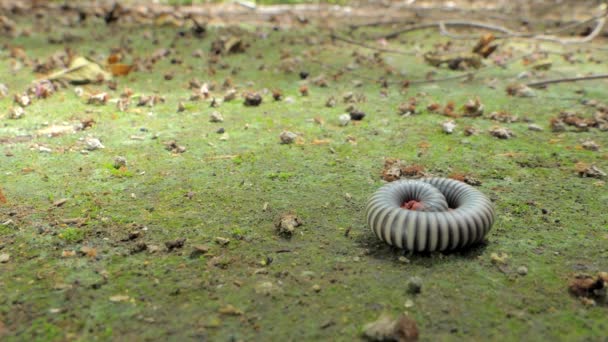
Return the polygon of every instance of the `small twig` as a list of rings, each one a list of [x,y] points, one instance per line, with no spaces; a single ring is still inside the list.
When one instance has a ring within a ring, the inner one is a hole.
[[[608,79],[608,74],[600,74],[598,75],[593,75],[578,77],[573,77],[554,79],[529,83],[526,85],[529,87],[541,87],[550,84],[570,82],[584,81],[587,80]]]
[[[509,35],[517,36],[519,34],[504,27],[496,25],[481,22],[469,21],[449,20],[447,21],[443,21],[414,25],[376,38],[380,38],[391,39],[395,38],[401,34],[418,30],[446,26],[466,27],[484,29],[492,31],[498,32]]]
[[[564,30],[582,25],[592,21],[597,21],[597,24],[590,34],[582,38],[562,38],[548,34],[538,34],[513,31],[505,27],[481,22],[469,21],[441,21],[415,25],[376,38],[394,39],[401,34],[418,30],[437,27],[442,35],[445,35],[455,39],[467,39],[478,38],[478,36],[464,35],[456,35],[448,32],[447,27],[451,26],[460,27],[478,28],[492,31],[502,33],[502,35],[497,35],[496,39],[513,38],[524,38],[558,43],[563,45],[574,44],[580,44],[590,42],[601,33],[608,20],[608,10],[605,10],[603,14],[575,24],[563,29]],[[561,32],[561,30],[555,30],[551,33]]]
[[[605,25],[608,18],[608,10],[606,10],[604,14],[601,18],[597,19],[597,24],[593,31],[586,36],[582,38],[578,38],[566,39],[548,35],[539,35],[531,37],[531,38],[539,40],[548,41],[559,43],[564,45],[571,44],[579,44],[589,42],[598,36],[602,31]]]
[[[364,43],[353,40],[335,35],[333,32],[330,36],[332,40],[336,40],[344,42],[353,45],[355,45],[374,50],[382,52],[392,53],[404,55],[415,55],[418,53],[414,52],[408,52],[397,50],[388,49],[371,46]]]

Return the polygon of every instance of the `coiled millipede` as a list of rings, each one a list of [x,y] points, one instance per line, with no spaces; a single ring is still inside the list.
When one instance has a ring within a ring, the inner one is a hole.
[[[390,245],[410,251],[441,251],[457,249],[482,241],[494,222],[495,215],[493,206],[490,200],[481,192],[469,185],[456,180],[444,178],[424,178],[416,180],[400,180],[386,184],[373,194],[369,200],[366,209],[367,223],[377,237]]]

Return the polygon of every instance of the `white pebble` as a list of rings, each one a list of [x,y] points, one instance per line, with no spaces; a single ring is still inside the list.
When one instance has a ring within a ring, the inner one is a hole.
[[[343,114],[339,116],[339,120],[340,126],[344,126],[348,125],[351,120],[351,119],[349,114]]]

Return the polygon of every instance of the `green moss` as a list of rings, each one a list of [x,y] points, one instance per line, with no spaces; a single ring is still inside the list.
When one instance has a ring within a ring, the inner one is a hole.
[[[386,312],[397,314],[407,310],[417,321],[424,340],[595,340],[606,332],[605,307],[586,307],[567,293],[568,279],[576,274],[606,271],[608,227],[604,212],[608,202],[604,182],[578,176],[573,168],[579,160],[608,170],[606,133],[597,131],[552,133],[547,121],[565,108],[590,116],[596,110],[579,104],[581,89],[585,98],[602,100],[608,97],[602,82],[557,85],[538,91],[536,99],[508,97],[504,89],[526,67],[519,63],[480,71],[474,81],[413,84],[405,91],[399,84],[405,79],[424,79],[431,70],[439,77],[454,75],[453,71],[428,67],[419,56],[381,55],[395,73],[385,76],[386,67],[375,64],[372,51],[334,43],[312,28],[278,31],[262,28],[264,39],[257,33],[241,33],[250,46],[246,53],[222,57],[226,69],[212,63],[216,73],[209,73],[208,57],[192,57],[192,50],[208,51],[212,40],[233,31],[210,27],[207,39],[182,38],[170,27],[106,27],[99,18],[75,30],[54,23],[53,36],[72,31],[88,39],[69,45],[78,54],[107,55],[115,46],[131,45],[129,58],[148,57],[157,49],[173,46],[172,57],[159,60],[150,72],[137,72],[119,79],[116,92],[97,84],[84,87],[88,91],[106,91],[115,99],[127,87],[139,94],[162,94],[167,101],[152,107],[137,107],[118,113],[114,104],[88,106],[68,88],[28,107],[22,120],[1,119],[0,137],[30,136],[26,142],[2,143],[0,150],[13,153],[0,162],[0,185],[9,202],[0,206],[0,216],[12,219],[14,225],[0,226],[0,250],[11,255],[9,263],[0,264],[0,322],[9,327],[12,340],[240,340],[354,340],[364,324]],[[399,158],[439,177],[464,172],[483,181],[479,189],[494,200],[498,217],[485,245],[459,252],[408,255],[409,264],[398,260],[404,254],[379,242],[365,225],[364,202],[382,183],[379,177],[385,157]],[[527,118],[546,129],[541,132],[529,132],[525,121],[502,125],[484,118],[458,118],[455,134],[442,134],[440,124],[448,118],[425,109],[428,104],[455,102],[457,110],[472,97],[480,97],[487,113],[503,110]],[[264,101],[259,107],[244,107],[240,99],[210,109],[208,101],[188,101],[192,91],[186,87],[192,78],[219,85],[213,95],[222,97],[221,84],[229,77],[240,90],[251,89],[263,93]],[[33,34],[13,39],[0,38],[2,44],[23,46],[29,57],[44,60],[64,47],[47,44],[49,34],[31,20],[19,22]],[[0,53],[0,79],[15,93],[24,89],[37,77],[28,65],[12,73],[10,57]],[[361,122],[339,127],[338,116],[346,111],[343,94],[350,91],[366,95],[367,101],[355,104],[368,115]],[[51,138],[34,134],[41,127],[89,118],[97,122],[91,129]],[[431,32],[418,32],[390,44],[401,49],[429,49],[448,40]],[[273,223],[284,212],[296,212],[303,222],[289,240],[277,235]],[[602,66],[586,63],[571,65],[558,58],[546,77],[595,72]],[[97,257],[61,257],[65,245],[81,242],[97,251]],[[312,56],[323,64],[304,58],[291,74],[281,70],[281,49],[295,56]],[[107,148],[81,155],[83,137],[99,137]],[[398,105],[416,96],[419,112],[406,118],[397,114]],[[494,124],[509,127],[517,136],[501,141],[486,133]],[[423,278],[423,292],[415,297],[407,293],[404,283],[413,275]],[[228,140],[220,140],[219,125],[207,121],[211,110],[221,111]],[[281,145],[277,137],[284,130],[297,132],[303,144]],[[297,76],[304,69],[312,79],[324,73],[330,85],[323,89]],[[492,253],[507,253],[508,265],[500,269],[489,260]],[[591,138],[603,147],[599,152],[579,150],[578,145]],[[163,144],[171,139],[186,147],[186,153],[172,154]],[[274,101],[263,89],[279,89],[292,100]],[[111,163],[118,154],[129,160],[128,169],[115,170]],[[244,312],[239,316],[221,315],[218,310],[230,304]],[[520,43],[502,41],[498,52],[528,47]],[[185,246],[167,252],[165,242],[186,238]],[[207,246],[208,252],[198,258],[189,258],[195,245]],[[353,51],[357,50],[359,63],[353,70],[338,72],[353,62]],[[463,127],[476,126],[478,135],[464,136]],[[392,82],[385,90],[376,82],[382,75]],[[331,95],[339,101],[335,109],[324,106]],[[525,264],[529,275],[519,277],[514,270]],[[298,94],[301,84],[309,84],[309,97]],[[48,146],[54,153],[39,153],[34,144]],[[130,297],[122,303],[109,300],[116,294]],[[1,109],[12,105],[11,96],[0,100]],[[215,237],[230,238],[228,246],[216,244]],[[188,110],[177,114],[177,104],[186,101]],[[59,198],[70,199],[60,207],[51,206]],[[163,80],[166,72],[176,72],[172,81]],[[583,50],[573,54],[585,60],[587,55]],[[414,301],[413,308],[404,308],[407,299]],[[378,28],[369,28],[368,34],[381,33]],[[496,90],[486,86],[496,78]],[[597,50],[597,60],[607,55]],[[364,81],[354,89],[354,80]],[[175,56],[182,64],[170,63]]]
[[[63,240],[69,243],[73,243],[82,241],[83,240],[85,235],[85,231],[79,228],[69,227],[62,230],[58,237]]]

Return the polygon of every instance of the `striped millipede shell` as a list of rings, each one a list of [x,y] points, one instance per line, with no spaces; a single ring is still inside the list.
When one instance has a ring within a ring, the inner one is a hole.
[[[390,245],[410,251],[442,251],[462,248],[480,242],[490,230],[495,218],[494,208],[490,200],[481,192],[469,185],[456,180],[444,178],[425,178],[416,180],[400,180],[386,184],[373,194],[366,205],[366,218],[369,226],[378,238]],[[422,207],[418,210],[402,209],[401,204],[413,200],[421,203]]]

